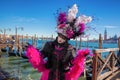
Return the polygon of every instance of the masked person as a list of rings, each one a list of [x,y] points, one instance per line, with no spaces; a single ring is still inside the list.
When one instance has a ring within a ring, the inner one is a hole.
[[[29,61],[35,69],[42,73],[41,79],[39,80],[78,80],[79,76],[80,76],[84,69],[84,62],[86,55],[90,54],[88,49],[84,50],[80,50],[76,51],[76,50],[72,45],[67,42],[71,39],[77,38],[75,37],[82,35],[85,29],[85,25],[86,23],[91,21],[91,18],[86,16],[80,16],[77,18],[75,17],[78,11],[77,9],[77,5],[75,3],[72,8],[68,10],[68,14],[67,16],[65,12],[61,12],[58,17],[57,26],[57,33],[58,35],[54,41],[52,41],[46,42],[45,46],[43,48],[40,52],[34,47],[30,45],[27,49],[27,54],[26,54],[29,60]]]

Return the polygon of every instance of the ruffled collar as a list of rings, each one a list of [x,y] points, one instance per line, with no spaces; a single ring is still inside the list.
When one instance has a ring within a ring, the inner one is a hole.
[[[64,48],[56,45],[55,45],[55,49],[60,51]]]

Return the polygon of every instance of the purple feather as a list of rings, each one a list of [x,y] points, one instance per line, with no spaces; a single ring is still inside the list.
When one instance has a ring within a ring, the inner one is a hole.
[[[58,17],[58,24],[65,23],[67,20],[66,13],[65,12],[61,12]]]
[[[79,26],[80,27],[79,32],[82,33],[84,32],[85,28],[85,24],[84,23],[80,23]]]
[[[74,33],[73,30],[69,29],[67,30],[66,31],[67,37],[69,38],[73,37]]]

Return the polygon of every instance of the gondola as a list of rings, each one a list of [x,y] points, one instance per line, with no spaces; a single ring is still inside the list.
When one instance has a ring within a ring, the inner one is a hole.
[[[25,59],[28,59],[28,57],[22,54],[22,56],[21,57]]]
[[[1,50],[2,52],[6,52],[7,51],[6,48],[2,48]]]
[[[17,56],[18,53],[12,52],[14,51],[10,51],[8,52],[9,56]]]

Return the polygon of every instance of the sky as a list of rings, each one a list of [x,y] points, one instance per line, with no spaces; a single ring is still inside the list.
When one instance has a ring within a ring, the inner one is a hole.
[[[120,0],[0,0],[0,30],[2,30],[6,29],[6,34],[15,34],[15,29],[16,27],[18,31],[18,34],[22,35],[26,35],[27,34],[32,36],[36,34],[39,37],[43,35],[44,36],[48,36],[49,38],[52,34],[55,38],[56,34],[56,28],[57,24],[56,19],[58,9],[59,10],[67,12],[69,8],[73,6],[73,4],[77,4],[78,8],[78,12],[77,16],[82,15],[92,16],[93,20],[93,21],[88,25],[92,27],[87,33],[86,31],[86,35],[89,35],[89,38],[93,39],[94,38],[98,38],[100,33],[101,33],[103,37],[105,29],[106,27],[108,37],[113,36],[116,34],[118,36],[120,36]],[[23,29],[25,30],[21,30],[21,27],[25,28]],[[1,31],[0,34],[3,34]],[[8,30],[11,29],[11,31]]]

